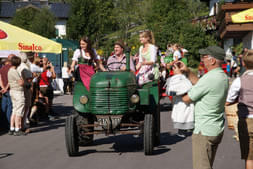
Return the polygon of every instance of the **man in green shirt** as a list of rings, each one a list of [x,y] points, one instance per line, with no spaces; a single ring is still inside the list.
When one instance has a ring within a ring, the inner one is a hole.
[[[224,62],[225,53],[223,49],[219,47],[215,46],[210,46],[205,49],[200,49],[199,52],[201,55],[201,59],[208,71],[202,78],[198,79],[198,77],[186,67],[184,63],[176,64],[173,69],[175,74],[182,73],[186,73],[189,79],[193,85],[192,89],[187,94],[182,97],[182,100],[187,103],[194,102],[195,104],[194,116],[195,120],[195,126],[192,137],[193,166],[194,169],[212,169],[213,164],[215,156],[218,146],[222,139],[224,128],[225,119],[224,118],[224,107],[228,90],[229,85],[227,76],[221,68],[221,64]]]

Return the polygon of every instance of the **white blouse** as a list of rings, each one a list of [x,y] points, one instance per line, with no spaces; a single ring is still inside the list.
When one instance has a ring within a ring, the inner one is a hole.
[[[81,49],[76,49],[74,52],[72,60],[76,61],[77,63],[79,58],[82,56],[83,56],[84,59],[86,59],[90,60],[91,58],[88,56],[86,56],[84,50],[82,50],[82,54],[81,56],[81,51],[80,53]],[[97,54],[95,50],[93,50],[95,54],[95,58],[93,59],[98,60],[101,58],[97,55]]]
[[[150,59],[149,61],[151,61],[155,63],[157,59],[156,55],[157,57],[157,49],[155,45],[151,44],[150,43],[147,51],[148,53],[149,51]],[[139,62],[142,63],[143,62],[142,51],[143,47],[142,45],[139,49]]]
[[[182,58],[181,54],[179,50],[176,50],[173,54],[173,59],[175,62],[176,59],[176,55],[178,59]]]

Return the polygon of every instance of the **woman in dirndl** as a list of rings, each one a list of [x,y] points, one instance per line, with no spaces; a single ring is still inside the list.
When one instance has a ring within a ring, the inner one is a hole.
[[[147,30],[146,30],[142,32],[141,32],[139,37],[141,45],[139,49],[139,62],[136,66],[136,69],[138,72],[136,76],[137,76],[137,80],[139,85],[143,85],[144,84],[152,81],[159,78],[159,65],[156,64],[157,58],[157,47],[154,45],[155,41],[154,37],[151,31]]]
[[[71,67],[71,72],[76,72],[75,75],[76,80],[80,80],[81,79],[85,87],[89,90],[89,86],[90,80],[96,69],[99,68],[103,71],[105,71],[105,69],[102,64],[99,57],[96,53],[96,51],[92,48],[91,43],[88,37],[87,36],[83,36],[80,40],[80,48],[75,50],[73,55]],[[78,66],[75,71],[75,68],[76,64],[78,64]]]

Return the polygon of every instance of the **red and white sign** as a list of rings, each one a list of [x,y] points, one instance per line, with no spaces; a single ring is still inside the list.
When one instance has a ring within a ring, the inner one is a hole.
[[[0,39],[4,39],[8,37],[7,33],[0,29]]]
[[[23,51],[21,50],[35,51],[42,51],[42,46],[37,45],[33,44],[29,45],[26,45],[20,42],[19,44],[18,42],[18,46],[19,50],[20,50]]]

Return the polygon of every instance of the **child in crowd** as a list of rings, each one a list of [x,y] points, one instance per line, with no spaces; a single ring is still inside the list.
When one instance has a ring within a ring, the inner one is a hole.
[[[231,61],[229,60],[227,60],[227,64],[226,68],[227,74],[229,77],[233,77],[231,75]]]
[[[32,108],[31,111],[29,119],[30,119],[30,124],[33,125],[37,125],[37,124],[39,120],[39,119],[43,119],[43,118],[47,117],[48,113],[48,98],[44,96],[42,92],[40,90],[39,93],[38,99],[35,100],[35,103]]]
[[[194,105],[193,103],[187,104],[186,103],[182,101],[182,96],[188,92],[191,88],[192,86],[191,82],[187,79],[185,75],[181,74],[176,74],[167,79],[166,86],[167,86],[166,91],[167,95],[173,96],[173,100],[172,101],[173,107],[171,116],[173,123],[174,128],[179,130],[178,131],[177,135],[180,137],[186,137],[189,131],[191,131],[194,127]]]
[[[245,160],[247,169],[251,168],[252,169],[253,167],[253,96],[253,90],[252,86],[253,80],[253,52],[248,51],[243,57],[242,63],[245,67],[247,71],[243,73],[241,77],[236,78],[233,82],[228,93],[226,105],[229,105],[238,102],[238,118],[239,116],[238,127],[239,137],[241,153],[241,158]]]
[[[22,131],[21,130],[22,118],[24,114],[25,99],[24,94],[24,87],[23,89],[24,82],[20,74],[18,73],[17,68],[21,63],[21,59],[19,57],[15,56],[14,55],[11,59],[11,62],[12,66],[8,72],[8,80],[10,87],[10,94],[13,107],[12,110],[12,114],[11,119],[9,135],[13,135],[17,136],[24,135],[26,134]]]

